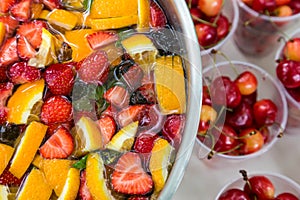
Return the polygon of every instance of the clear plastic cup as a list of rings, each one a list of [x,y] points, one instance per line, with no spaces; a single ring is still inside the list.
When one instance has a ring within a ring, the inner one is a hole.
[[[290,95],[286,89],[284,89],[285,94],[287,99],[288,107],[288,119],[287,123],[286,132],[291,133],[295,133],[299,132],[300,124],[300,102],[298,102]],[[275,56],[275,61],[282,58],[283,57],[282,54],[283,49],[286,43],[284,42],[282,42],[279,47]],[[298,29],[291,34],[291,39],[293,38],[300,37],[300,29]],[[284,88],[283,84],[282,87]]]
[[[238,7],[237,2],[236,0],[224,0],[222,11],[222,14],[227,17],[231,24],[230,30],[227,36],[220,41],[215,45],[210,48],[206,49],[203,49],[201,46],[201,52],[202,66],[204,67],[210,65],[211,61],[211,52],[213,49],[218,50],[228,41],[231,39],[235,31],[236,31],[239,17],[239,11]]]
[[[245,71],[249,71],[253,73],[256,77],[258,82],[257,95],[257,100],[263,99],[267,98],[272,100],[276,105],[278,110],[276,119],[274,120],[277,122],[270,126],[269,127],[269,136],[261,149],[255,152],[250,154],[240,155],[231,155],[220,153],[215,153],[211,159],[208,159],[208,156],[211,151],[211,147],[208,141],[201,142],[199,138],[196,139],[198,146],[197,145],[198,159],[205,161],[206,164],[211,165],[215,165],[216,163],[233,162],[239,162],[248,159],[258,157],[262,155],[266,152],[271,149],[273,145],[277,142],[279,134],[283,131],[286,125],[287,121],[287,104],[284,92],[281,84],[270,74],[260,67],[250,63],[239,61],[226,61],[228,62],[223,62],[212,65],[203,69],[203,85],[209,85],[209,82],[206,80],[212,80],[217,77],[221,75],[228,76],[233,80],[241,73]],[[214,108],[214,102],[212,102],[213,106]],[[224,118],[223,122],[226,120]]]
[[[255,11],[248,6],[241,0],[237,0],[239,8],[239,16],[238,27],[233,37],[235,42],[237,46],[244,54],[252,56],[264,56],[270,53],[275,49],[278,44],[277,40],[283,33],[287,31],[300,20],[300,13],[291,16],[285,17],[268,16],[259,13]]]
[[[300,185],[292,179],[291,178],[286,176],[279,173],[271,172],[256,172],[254,173],[250,173],[248,174],[248,178],[252,177],[253,176],[265,176],[273,183],[275,190],[275,197],[280,194],[284,192],[288,192],[293,194],[297,197],[299,198],[300,196]],[[222,193],[223,193],[229,189],[235,188],[242,189],[243,189],[245,182],[243,179],[241,174],[240,173],[240,178],[236,178],[234,179],[223,187],[217,195],[216,199],[214,200],[218,200]]]

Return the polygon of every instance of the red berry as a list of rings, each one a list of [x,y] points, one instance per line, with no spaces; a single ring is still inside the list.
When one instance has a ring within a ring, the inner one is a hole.
[[[116,122],[115,122],[114,118],[108,115],[102,115],[98,121],[97,122],[99,126],[100,130],[103,140],[104,145],[108,143],[116,132],[117,128]]]
[[[283,192],[285,193],[282,193],[278,195],[277,196],[275,199],[276,200],[298,200],[300,199],[293,194],[288,192]]]
[[[272,100],[268,99],[261,99],[254,104],[253,108],[253,112],[255,121],[258,126],[271,125],[275,122],[277,114],[277,107],[275,103]]]
[[[23,178],[20,178],[20,179],[14,176],[9,170],[9,165],[3,172],[0,176],[0,184],[2,185],[6,185],[10,187],[11,186],[20,186]]]
[[[197,33],[198,41],[199,43],[202,47],[207,48],[210,46],[214,45],[217,41],[217,29],[214,27],[210,25],[201,23],[199,23],[195,25],[196,35]]]
[[[16,62],[10,67],[9,68],[7,73],[9,78],[13,83],[17,84],[21,84],[29,82],[32,82],[41,78],[41,73],[39,69],[28,65],[27,64],[26,62]]]
[[[0,107],[2,107],[6,106],[6,102],[7,100],[12,94],[14,86],[11,82],[8,82],[4,83],[0,83]]]
[[[151,151],[154,145],[154,141],[158,138],[158,135],[154,133],[147,133],[143,132],[139,134],[135,141],[134,145],[134,149],[137,153],[148,154],[146,153],[151,153]]]
[[[1,47],[0,52],[0,67],[7,66],[14,63],[15,61],[16,63],[19,59],[17,52],[17,42],[16,37],[12,37],[12,38],[7,39]]]
[[[239,74],[237,78],[234,81],[234,82],[238,87],[242,95],[249,95],[256,91],[258,82],[255,76],[252,72],[248,71],[244,71],[243,73]]]
[[[1,125],[7,122],[8,113],[8,109],[5,107],[1,107],[0,105],[0,125]]]
[[[244,187],[244,191],[251,196],[255,195],[257,198],[258,199],[273,199],[275,194],[275,189],[273,184],[270,179],[265,176],[257,176],[259,175],[249,178],[247,183],[245,183]]]
[[[10,38],[14,34],[16,30],[19,25],[19,21],[18,21],[9,15],[5,16],[0,16],[0,22],[3,22],[6,28],[6,31],[5,38]],[[2,1],[0,5],[0,6],[3,5]],[[16,0],[11,0],[14,1]]]
[[[27,61],[28,60],[31,58],[35,57],[36,53],[37,53],[36,50],[35,50],[24,36],[18,36],[17,39],[17,52],[20,58]]]
[[[150,7],[150,23],[151,27],[164,27],[166,25],[167,21],[167,19],[162,9],[156,2],[152,1],[151,0]]]
[[[218,128],[214,128],[212,132],[212,134],[216,142],[214,145],[214,150],[218,152],[226,152],[232,150],[238,145],[238,141],[237,138],[238,136],[236,132],[233,128],[228,125],[224,124],[223,126],[218,126]]]
[[[277,65],[276,72],[278,78],[286,88],[295,88],[300,86],[300,62],[298,62],[290,60],[283,60]]]
[[[79,196],[81,200],[93,200],[93,198],[87,186],[86,175],[86,170],[82,170],[84,171],[81,171],[80,178]]]
[[[218,199],[219,200],[250,200],[250,197],[242,190],[235,188],[231,189],[229,189],[223,193],[221,195]]]
[[[210,17],[216,16],[217,14],[221,12],[222,4],[223,4],[223,0],[198,0],[198,8],[206,15]]]
[[[115,33],[117,32],[109,31],[101,31],[90,34],[86,38],[91,48],[94,50],[98,49],[112,43],[117,41],[119,38],[118,39],[118,34]]]
[[[10,9],[16,2],[16,0],[2,0],[0,6],[0,13],[7,13]]]
[[[120,108],[127,107],[129,104],[129,94],[127,90],[123,87],[117,85],[109,89],[104,93],[103,97],[112,105],[118,108]]]
[[[29,20],[31,16],[31,0],[22,0],[13,6],[10,10],[11,15],[16,19],[19,21],[23,22]]]
[[[240,148],[239,150],[241,154],[250,154],[256,152],[262,148],[264,144],[264,137],[261,133],[261,132],[254,128],[245,128],[247,129],[243,129],[239,134],[240,139],[243,144]]]
[[[181,139],[183,131],[185,124],[185,116],[183,115],[179,115],[174,114],[174,115],[168,115],[164,123],[162,131],[162,135],[170,142],[174,142],[173,140],[176,138]],[[178,142],[180,142],[179,140]]]

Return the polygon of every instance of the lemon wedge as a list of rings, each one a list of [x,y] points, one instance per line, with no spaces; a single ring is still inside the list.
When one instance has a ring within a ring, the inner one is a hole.
[[[76,199],[80,184],[80,172],[79,170],[74,168],[70,168],[68,172],[67,178],[62,192],[58,199],[59,200],[74,200]]]
[[[4,144],[0,144],[0,156],[1,154],[0,161],[0,175],[2,174],[4,170],[7,166],[10,160],[13,155],[14,151],[14,148],[8,145]]]
[[[124,127],[115,134],[110,141],[106,146],[106,148],[118,151],[128,151],[131,149],[134,142],[135,136],[137,132],[138,126],[138,121],[134,122],[133,122],[128,125]]]
[[[137,24],[138,20],[138,16],[136,15],[129,15],[127,16],[116,17],[110,18],[96,19],[90,18],[87,20],[87,24],[94,30],[104,30],[113,29],[117,29]]]
[[[110,200],[114,198],[112,198],[108,188],[107,188],[104,176],[104,163],[101,157],[98,153],[91,153],[90,155],[89,153],[86,163],[86,180],[87,186],[94,200]]]
[[[18,200],[29,200],[27,199],[34,200],[49,200],[52,193],[52,189],[49,186],[44,176],[43,172],[38,169],[33,168],[29,174],[26,178],[24,183],[22,185],[17,197]]]
[[[160,138],[155,141],[153,148],[151,152],[150,162],[149,166],[153,181],[154,181],[154,191],[157,192],[161,191],[164,186],[167,179],[168,175],[169,166],[171,162],[170,161],[174,148],[169,144],[167,140]]]
[[[3,200],[8,200],[9,190],[8,186],[4,185],[0,185],[0,199]]]
[[[156,59],[156,62],[154,68],[154,72],[155,88],[160,109],[163,114],[181,114],[185,112],[186,108],[185,80],[183,68],[181,58],[178,56],[167,56],[161,57]]]

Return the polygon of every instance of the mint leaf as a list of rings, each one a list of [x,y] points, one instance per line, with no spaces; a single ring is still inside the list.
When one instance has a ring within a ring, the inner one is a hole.
[[[72,165],[72,167],[77,169],[81,170],[86,168],[86,163],[88,155],[86,155],[83,157],[77,162]]]

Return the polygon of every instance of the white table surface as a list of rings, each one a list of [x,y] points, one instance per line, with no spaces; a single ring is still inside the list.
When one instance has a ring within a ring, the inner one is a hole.
[[[291,178],[300,184],[300,127],[299,130],[285,133],[284,137],[278,140],[278,142],[267,152],[258,158],[232,163],[227,162],[227,163],[215,161],[214,160],[206,161],[199,159],[197,155],[198,145],[199,144],[195,143],[193,152],[187,167],[182,181],[172,200],[214,200],[221,188],[231,180],[240,177],[239,170],[244,169],[250,173],[259,171],[278,172]],[[220,49],[232,60],[248,61],[262,67],[275,76],[275,63],[274,61],[276,50],[270,54],[262,58],[252,57],[246,56],[239,51],[232,40],[230,40]],[[294,30],[290,30],[286,32],[290,33]],[[296,27],[300,27],[300,23],[299,25]]]

